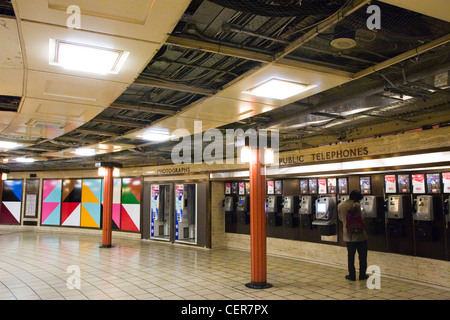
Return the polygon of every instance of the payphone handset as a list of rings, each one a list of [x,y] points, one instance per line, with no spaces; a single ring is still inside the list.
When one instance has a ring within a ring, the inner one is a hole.
[[[316,200],[315,206],[316,208],[316,220],[325,220],[330,221],[334,219],[334,213],[336,205],[335,198],[333,197],[321,197]]]
[[[376,218],[378,209],[377,198],[376,196],[364,196],[360,203],[361,205],[361,210],[363,217],[368,218]]]
[[[313,214],[314,208],[313,201],[313,197],[311,196],[303,196],[300,198],[299,207],[299,214],[308,215]]]
[[[247,212],[248,210],[248,196],[239,196],[238,198],[237,211],[240,212]]]
[[[387,217],[391,219],[403,219],[404,217],[404,195],[389,195],[387,199],[386,207],[387,211]]]
[[[413,218],[414,220],[423,221],[430,221],[434,220],[433,203],[433,197],[429,195],[421,195],[423,196],[418,196],[414,201]]]

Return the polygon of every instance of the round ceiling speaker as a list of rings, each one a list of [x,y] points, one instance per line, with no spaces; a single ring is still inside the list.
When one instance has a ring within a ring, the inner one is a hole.
[[[337,49],[343,50],[350,49],[356,46],[357,44],[357,43],[354,39],[350,38],[337,38],[333,40],[330,42],[331,46]]]
[[[355,30],[349,26],[341,22],[336,25],[334,29],[334,38],[330,43],[331,46],[337,49],[343,50],[347,49],[351,49],[357,45],[357,43],[355,40]]]

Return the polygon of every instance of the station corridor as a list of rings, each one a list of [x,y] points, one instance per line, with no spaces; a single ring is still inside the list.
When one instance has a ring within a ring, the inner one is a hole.
[[[272,288],[261,290],[249,289],[245,285],[250,279],[250,256],[249,252],[226,249],[209,249],[134,239],[113,238],[113,248],[100,248],[101,237],[96,235],[66,234],[6,230],[0,230],[0,300],[7,300],[323,300],[446,300],[450,299],[450,289],[388,277],[381,277],[381,288],[369,290],[365,281],[350,282],[344,279],[347,270],[337,267],[280,257],[268,256],[268,282],[272,284]],[[79,270],[80,282],[76,281],[74,270]]]

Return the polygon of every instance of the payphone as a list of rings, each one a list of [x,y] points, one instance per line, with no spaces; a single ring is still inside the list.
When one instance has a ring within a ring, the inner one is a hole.
[[[336,199],[333,197],[319,197],[315,202],[315,219],[312,224],[315,225],[328,225],[336,223],[336,217],[335,213],[336,207]]]
[[[266,207],[267,221],[268,225],[273,226],[277,226],[281,225],[281,216],[280,218],[279,213],[281,210],[281,196],[277,195],[268,195],[266,201]]]
[[[389,195],[386,200],[386,204],[387,218],[390,219],[403,219],[404,217],[404,209],[405,199],[406,199],[404,195]]]
[[[433,221],[434,219],[433,196],[427,195],[421,195],[414,199],[413,219],[417,221]]]
[[[343,202],[349,199],[349,195],[338,195],[337,198],[337,205],[338,205]]]
[[[315,218],[311,225],[319,226],[321,236],[328,236],[336,234],[336,197],[322,196],[315,200]]]
[[[284,196],[283,199],[282,206],[282,210],[284,225],[287,227],[296,227],[298,223],[297,222],[298,218],[297,220],[293,213],[297,213],[298,209],[298,197],[296,196]]]
[[[299,206],[299,210],[298,210],[300,217],[301,226],[306,229],[312,229],[312,222],[314,218],[315,208],[314,203],[315,205],[315,196],[302,196],[300,197]]]
[[[236,200],[234,196],[230,195],[227,195],[223,201],[223,207],[225,214],[225,220],[226,224],[234,224],[237,222],[236,209]]]
[[[360,201],[362,216],[365,218],[377,218],[378,212],[379,197],[375,196],[370,196],[364,195],[362,200]]]
[[[238,215],[238,220],[239,224],[249,224],[250,222],[249,207],[249,196],[245,195],[242,195],[238,197],[238,201],[236,210]]]

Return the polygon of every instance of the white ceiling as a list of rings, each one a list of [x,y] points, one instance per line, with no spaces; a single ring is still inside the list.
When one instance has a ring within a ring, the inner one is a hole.
[[[0,17],[0,40],[4,49],[0,53],[0,95],[23,96],[17,114],[10,112],[0,112],[0,132],[7,136],[19,136],[26,139],[52,139],[73,130],[90,120],[116,100],[139,75],[165,41],[189,4],[187,0],[166,1],[162,0],[98,0],[94,1],[80,0],[12,0],[17,19]],[[119,74],[98,75],[82,73],[68,70],[49,64],[49,49],[50,39],[64,40],[131,52]],[[67,28],[67,20],[72,14],[65,12],[70,5],[77,5],[81,8],[80,29]]]

